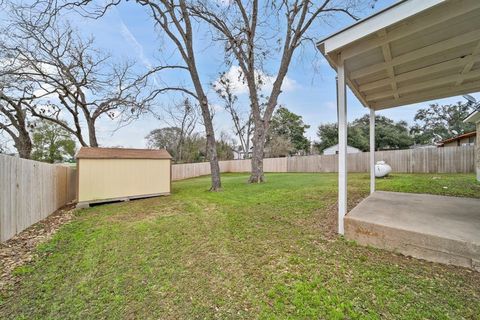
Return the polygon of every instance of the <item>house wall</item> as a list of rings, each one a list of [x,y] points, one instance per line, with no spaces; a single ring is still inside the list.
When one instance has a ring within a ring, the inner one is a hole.
[[[78,170],[78,202],[85,202],[146,195],[161,194],[166,194],[170,193],[171,170],[171,161],[168,159],[79,159]]]
[[[457,140],[447,143],[444,144],[444,147],[452,147],[457,146],[470,145],[470,137],[466,137],[459,140]],[[477,136],[478,134],[478,129],[477,131]],[[475,143],[475,138],[474,141],[473,143]]]
[[[480,181],[480,121],[476,123],[476,135],[475,154],[475,159],[476,173],[477,181]]]

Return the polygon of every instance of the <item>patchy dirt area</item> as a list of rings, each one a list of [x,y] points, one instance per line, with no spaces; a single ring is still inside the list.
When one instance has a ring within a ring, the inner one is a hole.
[[[74,218],[73,211],[74,206],[70,205],[58,210],[54,213],[23,231],[7,241],[0,244],[0,293],[12,288],[19,279],[15,274],[15,269],[28,263],[34,259],[35,255],[35,248],[40,244],[50,239],[60,227],[69,222]]]

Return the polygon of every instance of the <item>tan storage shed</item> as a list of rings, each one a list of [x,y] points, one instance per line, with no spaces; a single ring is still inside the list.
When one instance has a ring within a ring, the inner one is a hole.
[[[125,200],[171,194],[171,155],[165,150],[110,148],[98,148],[82,147],[76,154],[78,179],[78,207],[87,207],[92,203],[105,202],[119,200]]]

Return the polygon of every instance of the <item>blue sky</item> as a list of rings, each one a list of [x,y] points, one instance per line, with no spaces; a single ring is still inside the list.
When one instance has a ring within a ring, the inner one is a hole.
[[[145,70],[166,57],[169,62],[181,62],[168,40],[162,38],[160,31],[154,29],[153,24],[145,10],[134,3],[125,3],[109,11],[103,19],[91,20],[72,15],[70,18],[85,35],[93,35],[99,48],[108,51],[118,60],[128,59],[137,61],[139,70]],[[307,134],[309,139],[316,140],[316,129],[321,123],[336,122],[336,108],[335,73],[315,49],[311,46],[297,52],[288,74],[288,78],[279,102],[292,111],[302,116],[305,122],[311,126]],[[145,147],[145,137],[150,130],[167,125],[166,123],[151,116],[146,116],[126,127],[115,131],[117,125],[113,120],[103,119],[99,122],[99,137],[101,146]],[[230,70],[223,62],[221,46],[211,46],[206,30],[199,30],[196,44],[198,68],[206,87],[215,80],[220,72]],[[419,104],[390,109],[379,113],[396,120],[405,120],[411,124],[415,113],[419,108],[427,106],[428,102]],[[234,136],[231,130],[232,125],[228,115],[214,98],[210,102],[217,105],[214,123],[217,133],[224,131]],[[345,18],[337,18],[330,21],[330,25],[322,25],[315,34],[319,39],[354,22]],[[348,95],[348,117],[350,121],[368,112],[353,95]],[[189,83],[180,70],[158,76],[159,83]],[[364,16],[379,10],[395,2],[394,0],[378,0],[373,10],[365,11]],[[164,95],[157,108],[161,112],[162,108],[179,99],[173,95]],[[439,103],[450,103],[464,100],[460,97],[438,100]],[[276,63],[275,58],[270,64],[266,64],[268,74],[274,73]],[[246,102],[246,94],[240,94],[240,101]],[[215,94],[211,90],[209,96],[215,98]],[[480,94],[474,94],[475,98],[480,99]],[[198,130],[202,129],[200,124]]]

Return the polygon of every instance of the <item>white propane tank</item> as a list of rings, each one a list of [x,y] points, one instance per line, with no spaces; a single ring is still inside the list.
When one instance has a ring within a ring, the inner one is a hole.
[[[377,177],[378,178],[387,176],[392,170],[390,166],[383,161],[377,161],[375,165],[375,177]]]

